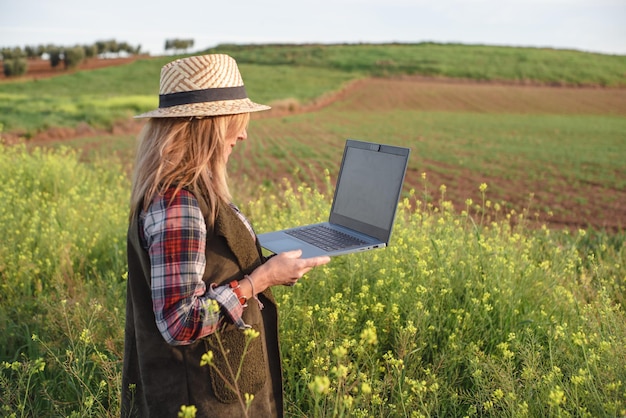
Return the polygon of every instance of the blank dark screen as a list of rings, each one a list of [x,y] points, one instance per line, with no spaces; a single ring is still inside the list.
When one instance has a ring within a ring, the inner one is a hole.
[[[384,229],[388,228],[393,220],[395,207],[398,203],[398,194],[402,184],[405,166],[405,156],[380,152],[357,148],[347,148],[345,159],[335,196],[333,212],[358,221]]]

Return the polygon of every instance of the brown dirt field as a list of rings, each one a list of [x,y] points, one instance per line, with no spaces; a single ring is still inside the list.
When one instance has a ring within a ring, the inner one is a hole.
[[[253,118],[274,118],[306,112],[314,112],[332,104],[343,108],[373,111],[392,108],[431,111],[454,111],[486,113],[579,114],[615,115],[626,116],[626,89],[607,89],[591,87],[558,87],[539,85],[513,85],[502,83],[481,83],[458,80],[447,80],[418,77],[402,77],[391,79],[365,79],[354,82],[338,93],[324,97],[311,104],[301,106],[290,103],[275,103],[271,111],[253,115]],[[484,177],[465,169],[459,176],[459,167],[444,167],[439,172],[453,171],[454,175],[427,173],[431,194],[437,199],[439,185],[446,184],[446,199],[451,201],[457,210],[465,209],[468,196],[478,203],[481,199],[476,187],[483,182],[488,184],[490,190],[498,190],[497,196],[488,195],[495,202],[503,202],[518,212],[528,208],[527,216],[538,225],[545,223],[555,228],[585,228],[590,226],[614,231],[623,230],[626,225],[626,190],[614,190],[598,184],[568,185],[565,180],[559,196],[584,196],[588,204],[579,203],[574,199],[556,201],[555,196],[544,188],[542,183]],[[86,125],[75,128],[55,128],[39,134],[30,140],[34,144],[100,135],[136,135],[143,125],[144,121],[130,120],[121,122],[108,132],[98,131]],[[29,67],[30,71],[25,77],[47,77],[62,73],[61,69],[51,69],[47,60]],[[78,70],[98,68],[130,62],[132,58],[127,58],[87,61]],[[416,190],[424,189],[420,171],[410,170],[407,174],[407,186]],[[534,209],[538,207],[555,209],[555,215],[550,216]],[[276,183],[285,175],[274,173]],[[442,164],[425,159],[425,163],[432,165]],[[3,133],[3,139],[10,139],[10,134]],[[528,195],[535,194],[530,203]]]
[[[39,79],[80,71],[101,68],[129,63],[140,57],[138,56],[128,56],[130,57],[110,58],[102,59],[96,58],[92,58],[84,60],[76,69],[66,70],[62,63],[55,68],[51,67],[49,60],[38,59],[28,60],[28,67],[27,72],[24,76],[7,78],[2,71],[0,74],[0,81]]]

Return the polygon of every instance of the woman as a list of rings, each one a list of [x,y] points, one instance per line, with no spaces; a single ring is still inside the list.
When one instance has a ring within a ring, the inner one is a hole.
[[[276,285],[292,285],[313,267],[330,262],[328,257],[301,259],[299,251],[287,252],[265,260],[251,225],[232,203],[227,182],[226,166],[230,154],[237,143],[246,139],[250,112],[270,109],[248,100],[236,62],[228,55],[206,55],[177,60],[164,66],[161,71],[159,109],[137,116],[149,119],[141,134],[132,188],[128,248],[129,267],[122,394],[122,416],[176,417],[182,406],[195,406],[198,417],[243,416],[247,401],[249,416],[283,416],[282,379],[277,328],[277,309],[270,288]],[[240,363],[242,367],[239,380],[234,377]],[[212,357],[202,357],[210,351]]]

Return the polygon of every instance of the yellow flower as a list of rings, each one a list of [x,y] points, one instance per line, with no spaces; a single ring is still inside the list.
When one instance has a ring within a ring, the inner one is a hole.
[[[376,329],[372,326],[365,328],[361,333],[360,337],[362,345],[363,344],[372,345],[376,345],[378,341],[377,340],[377,336]]]
[[[212,366],[214,363],[214,356],[213,352],[209,350],[204,354],[202,355],[201,359],[200,366],[205,366],[207,365]]]
[[[345,347],[341,346],[334,349],[333,348],[333,353],[337,359],[340,359],[345,357],[348,353],[347,349]]]
[[[249,341],[259,337],[260,333],[252,328],[248,328],[244,330],[244,335],[245,335],[247,340]]]
[[[561,388],[560,386],[557,386],[550,392],[549,397],[549,403],[554,406],[558,406],[562,404],[566,401],[565,393],[564,392]]]
[[[330,384],[330,379],[326,376],[315,376],[314,381],[309,383],[308,388],[313,392],[317,394],[326,394],[329,392]]]
[[[196,416],[197,412],[197,408],[193,405],[189,406],[185,405],[182,405],[180,410],[178,413],[178,418],[193,418]]]
[[[364,395],[368,395],[371,394],[372,390],[371,385],[366,382],[363,382],[361,385],[361,391]]]
[[[498,388],[493,393],[493,398],[497,400],[501,400],[504,396],[504,391],[503,393],[502,389]]]

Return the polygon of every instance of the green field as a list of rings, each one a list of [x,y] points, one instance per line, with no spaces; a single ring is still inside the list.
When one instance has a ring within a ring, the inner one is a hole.
[[[295,288],[275,288],[280,307],[287,415],[291,417],[554,416],[626,416],[626,253],[623,226],[625,201],[626,103],[623,87],[595,88],[590,86],[624,86],[625,58],[566,51],[423,44],[383,46],[222,46],[238,59],[252,99],[264,103],[293,103],[292,111],[253,118],[247,139],[231,156],[231,184],[237,201],[259,231],[322,218],[327,211],[343,143],[347,137],[407,145],[413,150],[405,191],[390,248],[336,259],[327,266],[315,270]],[[159,66],[172,58],[159,57],[127,65],[41,80],[0,84],[0,116],[5,132],[25,131],[33,138],[17,145],[0,145],[0,224],[4,230],[0,248],[0,416],[118,416],[126,279],[125,240],[130,172],[135,150],[134,134],[79,135],[66,141],[37,142],[37,133],[49,127],[87,123],[107,128],[155,105]],[[442,76],[501,81],[486,83],[454,82]],[[307,106],[334,91],[336,95],[321,108]],[[35,109],[48,109],[43,118]],[[466,74],[449,72],[464,67]]]

